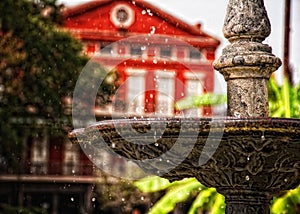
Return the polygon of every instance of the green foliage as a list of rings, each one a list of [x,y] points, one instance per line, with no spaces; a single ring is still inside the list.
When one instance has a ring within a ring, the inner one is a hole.
[[[161,191],[166,189],[172,185],[168,180],[157,176],[149,176],[151,177],[146,177],[135,182],[134,185],[140,189],[141,191],[146,192],[154,192]],[[174,184],[176,182],[175,180]]]
[[[210,213],[215,214],[221,214],[225,212],[225,197],[220,194],[218,194],[215,188],[208,188],[204,187],[199,193],[195,200],[194,201],[190,209],[188,214],[192,214],[196,213],[200,211],[210,210]]]
[[[2,43],[6,43],[8,48],[0,63],[6,66],[1,66],[0,75],[0,83],[3,90],[1,106],[2,111],[23,117],[32,116],[33,112],[39,115],[39,117],[50,120],[57,123],[65,116],[62,104],[62,98],[70,94],[74,87],[78,76],[87,59],[81,56],[81,44],[69,34],[60,29],[56,21],[58,21],[57,15],[51,17],[51,14],[58,14],[59,7],[55,6],[56,1],[50,0],[37,1],[17,0],[6,0],[0,2],[0,16],[2,31],[4,35],[11,35],[11,41],[18,41],[17,45],[10,46],[5,40],[5,36],[1,38]],[[13,61],[9,60],[11,55],[17,54],[17,60]],[[46,9],[50,11],[48,16],[43,14]]]
[[[273,117],[297,118],[300,118],[300,84],[297,86],[293,87],[291,86],[286,78],[283,79],[283,85],[279,86],[274,78],[270,78],[269,85],[269,101],[270,115]]]
[[[224,202],[224,197],[216,192],[215,188],[208,188],[201,184],[194,178],[190,178],[177,181],[170,183],[168,180],[156,176],[148,177],[135,182],[134,185],[144,192],[150,192],[165,191],[165,193],[155,205],[151,209],[149,213],[152,214],[159,214],[168,213],[175,209],[176,205],[181,202],[184,202],[191,198],[196,198],[193,202],[190,208],[188,213],[191,214],[196,213],[200,211],[204,211],[211,210],[211,212],[216,214],[219,213],[224,212],[225,205]]]
[[[192,96],[184,98],[176,102],[175,107],[178,110],[182,110],[194,108],[197,108],[201,106],[214,106],[224,104],[227,102],[227,96],[225,95],[219,95],[210,93],[206,93],[198,96]]]
[[[269,82],[269,100],[270,114],[274,117],[296,118],[300,118],[300,84],[294,87],[291,86],[286,78],[284,78],[282,86],[279,86],[276,82],[274,78],[271,78]],[[273,199],[271,210],[271,214],[295,214],[300,212],[299,208],[300,202],[300,185],[296,189],[290,190],[286,192],[282,195]]]
[[[43,209],[35,207],[28,208],[18,207],[13,207],[9,205],[2,205],[4,206],[0,206],[0,212],[3,214],[45,214],[48,212]]]
[[[300,212],[299,206],[300,204],[300,187],[299,185],[296,189],[290,190],[288,191],[280,197],[277,197],[273,199],[273,201],[271,209],[271,213],[274,214],[295,214]]]
[[[106,178],[100,183],[96,186],[95,191],[97,195],[98,205],[96,208],[97,212],[103,214],[119,213],[126,214],[131,214],[135,208],[139,209],[143,213],[147,213],[145,212],[149,209],[149,205],[152,203],[151,199],[157,199],[155,194],[144,193],[139,190],[133,186],[131,181],[116,178],[108,177],[102,175],[102,178]]]

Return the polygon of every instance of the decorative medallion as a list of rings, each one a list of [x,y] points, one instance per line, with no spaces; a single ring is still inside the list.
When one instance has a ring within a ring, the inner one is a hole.
[[[134,12],[131,7],[125,4],[117,4],[111,11],[111,15],[110,15],[112,23],[117,27],[120,28],[125,28],[125,29],[129,27],[133,24],[134,20]]]

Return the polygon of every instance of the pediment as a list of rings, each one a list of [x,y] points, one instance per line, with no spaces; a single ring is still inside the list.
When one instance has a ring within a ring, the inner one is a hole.
[[[219,41],[205,33],[201,30],[199,25],[195,26],[190,25],[145,1],[121,0],[116,1],[110,0],[106,0],[104,1],[93,1],[71,8],[67,8],[64,12],[65,27],[71,29],[80,31],[84,30],[97,33],[108,34],[116,33],[133,34],[158,34],[175,35],[187,37],[195,37],[215,43],[217,47],[219,45]]]

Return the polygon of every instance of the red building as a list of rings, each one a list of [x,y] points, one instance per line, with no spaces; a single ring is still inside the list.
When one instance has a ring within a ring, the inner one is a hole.
[[[73,35],[80,39],[84,45],[85,52],[109,70],[116,69],[120,75],[120,88],[114,98],[115,104],[123,106],[112,106],[114,113],[118,112],[123,114],[151,116],[156,115],[172,116],[177,113],[174,109],[174,102],[186,96],[197,95],[207,92],[214,92],[214,71],[211,64],[215,57],[215,52],[220,42],[202,31],[201,24],[192,26],[144,1],[123,0],[119,1],[107,0],[103,1],[93,1],[64,11],[65,23],[65,28],[71,31]],[[212,113],[209,108],[190,110],[194,117]],[[97,109],[99,114],[107,114],[107,109]]]
[[[184,97],[214,91],[214,71],[211,64],[215,57],[215,51],[219,44],[218,40],[203,32],[200,24],[192,26],[144,1],[124,0],[105,0],[101,1],[94,1],[71,8],[64,9],[64,27],[83,42],[85,53],[92,57],[108,70],[117,70],[119,74],[120,87],[113,99],[114,105],[96,109],[99,117],[112,113],[119,115],[168,116],[173,116],[178,113],[174,109],[174,102]],[[0,203],[13,204],[19,206],[37,206],[45,208],[48,213],[92,213],[94,199],[93,192],[93,185],[99,178],[99,174],[96,174],[92,164],[78,145],[72,145],[69,140],[64,137],[55,137],[40,123],[40,131],[24,140],[25,145],[24,156],[25,161],[22,165],[21,170],[17,175],[10,171],[2,172],[0,176]],[[188,113],[198,116],[211,113],[210,108],[192,110]]]

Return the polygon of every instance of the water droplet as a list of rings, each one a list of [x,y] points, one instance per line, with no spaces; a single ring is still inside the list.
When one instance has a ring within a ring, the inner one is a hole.
[[[72,196],[70,200],[73,202],[74,200],[74,198]]]
[[[247,159],[247,161],[250,161],[250,156],[248,156]]]
[[[156,64],[158,63],[157,59],[153,59],[153,63]]]
[[[240,116],[242,115],[238,112],[234,112],[234,116],[238,118],[242,117]]]
[[[261,138],[262,142],[263,141],[265,140],[265,136],[263,131]]]
[[[125,198],[120,199],[122,200],[123,203],[125,200]]]
[[[144,10],[142,11],[142,15],[144,15],[148,12],[145,10]]]
[[[149,16],[153,16],[153,14],[151,10],[149,9],[147,9],[147,12]]]
[[[155,143],[155,146],[159,146],[159,144],[157,143]]]
[[[286,178],[285,177],[284,182],[288,182],[288,179]]]
[[[153,26],[151,26],[150,34],[155,34],[156,28]]]
[[[114,148],[116,147],[115,143],[112,143],[111,147]]]
[[[141,46],[141,50],[143,51],[146,50],[146,46]]]
[[[248,181],[250,180],[250,177],[247,175],[246,174],[245,180]]]

